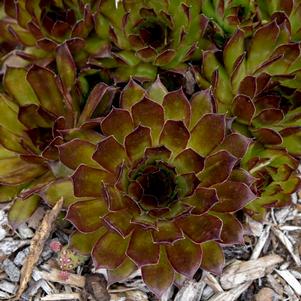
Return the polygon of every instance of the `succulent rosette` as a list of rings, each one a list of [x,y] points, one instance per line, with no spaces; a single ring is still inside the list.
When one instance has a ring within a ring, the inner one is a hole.
[[[155,80],[158,68],[180,72],[184,72],[187,67],[184,63],[198,56],[199,52],[196,48],[216,48],[205,36],[209,21],[206,17],[200,14],[200,1],[191,0],[159,1],[154,0],[148,1],[121,1],[116,9],[114,6],[114,1],[107,0],[101,2],[99,9],[95,16],[96,24],[96,30],[100,38],[107,39],[111,41],[109,53],[105,56],[94,57],[94,64],[107,68],[113,68],[115,80],[120,81],[128,80],[131,76],[139,79],[148,80]],[[107,25],[108,31],[103,30]]]
[[[261,144],[257,142],[253,142],[249,147],[247,152],[241,161],[241,166],[248,171],[255,179],[255,181],[252,188],[258,197],[253,201],[246,205],[244,209],[251,217],[259,221],[264,220],[267,211],[271,208],[280,208],[292,204],[292,194],[301,188],[301,182],[300,173],[298,172],[299,160],[288,154],[288,152],[284,150],[265,147]]]
[[[300,156],[301,152],[301,130],[300,83],[300,43],[291,42],[290,27],[287,18],[282,12],[279,16],[269,23],[257,29],[250,40],[245,37],[245,33],[239,28],[228,41],[222,53],[214,51],[203,51],[203,63],[200,72],[196,71],[196,78],[200,86],[204,88],[212,84],[218,112],[226,112],[230,116],[235,116],[234,127],[241,132],[250,137],[254,137],[264,144],[287,149],[293,155]]]
[[[208,17],[214,21],[218,27],[216,31],[221,35],[228,36],[232,34],[239,28],[243,29],[246,33],[251,34],[258,22],[257,18],[255,1],[245,0],[223,1],[225,0],[203,0],[202,3],[202,12]]]
[[[115,108],[99,122],[103,139],[97,143],[77,138],[58,146],[61,162],[67,167],[75,170],[72,176],[75,197],[84,199],[71,203],[65,218],[72,222],[76,229],[70,240],[70,246],[85,254],[91,253],[96,267],[108,269],[109,281],[111,283],[124,279],[137,269],[141,268],[143,280],[152,292],[160,297],[180,274],[191,278],[200,267],[214,273],[221,273],[224,261],[221,245],[243,243],[243,227],[234,215],[256,197],[250,187],[254,181],[250,174],[240,167],[240,161],[247,149],[251,140],[230,130],[230,122],[225,115],[214,113],[212,100],[209,90],[195,94],[189,102],[182,90],[167,92],[158,80],[146,91],[131,80],[121,94],[121,108]]]
[[[272,19],[280,13],[278,12],[284,12],[288,18],[290,22],[291,26],[292,37],[294,41],[300,41],[301,37],[301,2],[297,0],[298,1],[290,0],[274,0],[270,1],[264,0],[260,0],[262,1],[258,1],[258,9],[260,18],[264,21]]]
[[[0,103],[2,115],[0,119],[0,143],[1,147],[0,188],[0,202],[6,202],[14,198],[14,203],[9,212],[9,222],[15,226],[28,219],[41,203],[39,195],[45,186],[68,177],[70,171],[59,162],[57,146],[76,137],[83,137],[91,141],[97,142],[101,140],[101,135],[92,130],[94,126],[92,119],[99,116],[110,108],[115,89],[101,83],[97,84],[90,94],[85,103],[81,103],[81,95],[72,94],[72,88],[76,82],[67,46],[63,43],[58,51],[57,60],[58,75],[49,69],[36,65],[25,68],[8,67],[4,75],[3,82],[4,91],[0,95]],[[64,191],[52,191],[48,193],[56,193],[57,199],[53,197],[48,203],[52,206],[59,197],[64,196]],[[64,207],[68,206],[69,200],[65,199]],[[44,199],[48,201],[47,194]],[[70,181],[70,190],[72,186]]]
[[[85,65],[90,54],[95,52],[95,47],[91,45],[91,41],[95,38],[93,15],[93,11],[97,1],[66,1],[57,1],[53,0],[47,1],[42,0],[38,1],[27,0],[13,1],[9,0],[4,2],[5,17],[1,21],[1,33],[5,33],[8,39],[12,39],[17,42],[22,47],[18,47],[17,54],[23,58],[33,63],[47,64],[55,60],[57,46],[63,43],[67,43],[78,65]],[[104,50],[100,47],[96,50],[100,52]]]

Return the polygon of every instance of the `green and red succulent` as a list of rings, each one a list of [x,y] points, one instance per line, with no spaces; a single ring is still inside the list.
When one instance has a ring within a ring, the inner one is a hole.
[[[149,289],[159,296],[172,284],[179,274],[189,277],[193,276],[199,267],[214,273],[221,273],[224,261],[221,244],[243,243],[243,227],[234,214],[257,197],[251,189],[254,179],[249,173],[241,168],[239,162],[247,150],[250,140],[242,135],[231,131],[228,120],[225,115],[214,113],[210,90],[195,94],[189,102],[181,89],[166,93],[158,81],[147,92],[131,80],[121,95],[120,108],[114,108],[100,123],[103,139],[97,143],[77,138],[58,146],[61,162],[67,167],[75,170],[72,176],[75,197],[86,199],[73,202],[69,208],[66,217],[77,229],[70,239],[70,246],[88,255],[91,251],[95,266],[108,269],[110,284],[125,278],[140,267],[143,278]]]
[[[0,7],[0,75],[2,82],[0,91],[0,202],[14,201],[7,218],[14,227],[27,220],[41,204],[42,199],[51,207],[63,196],[64,202],[62,215],[75,227],[67,246],[52,245],[58,250],[62,277],[68,276],[68,271],[81,264],[91,255],[96,268],[107,268],[109,284],[123,280],[137,270],[141,270],[143,280],[150,290],[159,297],[174,283],[185,277],[192,278],[199,268],[217,274],[221,273],[224,263],[223,246],[243,243],[244,229],[238,212],[245,212],[257,220],[263,220],[268,208],[285,206],[291,203],[292,194],[300,188],[299,161],[301,154],[301,88],[300,1],[203,0],[119,1],[107,0],[97,1],[45,0],[6,0]],[[190,88],[184,87],[192,73],[195,77],[198,93],[192,81]],[[16,55],[23,59],[19,64]]]
[[[24,221],[31,216],[40,203],[37,195],[45,185],[58,179],[63,178],[71,172],[59,162],[57,146],[76,137],[84,137],[90,141],[97,142],[101,140],[101,135],[91,129],[95,126],[92,120],[95,114],[100,115],[110,108],[115,89],[102,83],[97,84],[90,94],[85,104],[80,104],[80,98],[76,96],[71,96],[73,82],[69,80],[74,76],[69,72],[65,49],[57,55],[58,68],[61,72],[59,76],[49,69],[36,65],[27,68],[7,68],[3,80],[4,92],[0,94],[0,103],[2,115],[0,122],[1,165],[0,172],[0,201],[5,202],[18,196],[9,212],[9,221],[15,226]],[[59,66],[64,64],[64,70]],[[69,200],[65,200],[66,207]]]
[[[222,53],[217,51],[204,51],[201,71],[196,70],[196,78],[200,86],[204,88],[211,84],[216,101],[218,112],[225,112],[230,116],[235,116],[234,127],[239,131],[250,137],[254,137],[261,143],[287,149],[289,153],[297,156],[301,155],[301,136],[300,73],[301,62],[300,49],[300,43],[291,42],[289,24],[283,14],[278,18],[256,30],[251,39],[247,39],[244,32],[238,29],[226,44]]]

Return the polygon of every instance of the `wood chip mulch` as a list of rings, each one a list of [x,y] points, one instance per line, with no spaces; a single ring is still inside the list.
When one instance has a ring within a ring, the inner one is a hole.
[[[180,289],[174,286],[162,297],[162,301],[233,301],[237,300],[242,301],[296,301],[301,299],[301,195],[295,195],[294,203],[291,207],[277,210],[271,210],[263,224],[257,222],[246,216],[244,218],[246,233],[244,245],[225,248],[226,266],[223,273],[220,277],[204,272],[197,273],[194,279],[183,281],[183,285]],[[51,240],[55,239],[63,244],[67,244],[68,232],[56,219],[60,209],[61,201],[53,208],[39,208],[34,217],[28,223],[20,225],[15,231],[10,228],[7,221],[7,212],[9,204],[0,208],[0,300],[31,300],[35,301],[60,300],[133,301],[153,301],[157,300],[154,295],[149,292],[141,280],[141,276],[138,272],[122,283],[115,284],[107,289],[106,274],[103,270],[93,270],[91,261],[80,267],[67,279],[61,279],[55,254],[49,247]]]

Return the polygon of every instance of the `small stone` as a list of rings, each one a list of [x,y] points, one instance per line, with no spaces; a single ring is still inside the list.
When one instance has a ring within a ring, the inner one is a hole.
[[[1,226],[0,228],[0,241],[4,239],[6,235],[6,233],[5,228],[4,230]]]
[[[33,231],[25,224],[21,224],[17,229],[19,234],[22,239],[25,239],[32,238],[34,235]]]
[[[24,262],[29,253],[29,248],[27,248],[19,252],[18,253],[14,260],[15,265],[19,266],[23,265]]]
[[[5,255],[10,255],[20,248],[26,245],[29,245],[31,241],[27,240],[16,240],[12,238],[6,238],[0,242],[0,248],[1,252]]]
[[[8,281],[4,280],[0,281],[0,289],[5,292],[12,294],[16,293],[17,287],[16,285]]]
[[[276,296],[275,291],[270,288],[266,287],[264,287],[256,294],[255,299],[257,301],[274,301],[276,300]]]
[[[11,281],[14,282],[18,282],[20,278],[20,272],[16,265],[10,260],[9,259],[5,259],[2,264],[3,268],[5,272],[8,276]]]

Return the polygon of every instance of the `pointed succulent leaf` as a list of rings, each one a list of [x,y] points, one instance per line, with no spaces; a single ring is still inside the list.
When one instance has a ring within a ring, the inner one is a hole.
[[[100,166],[109,171],[114,172],[115,172],[116,168],[126,159],[126,155],[124,147],[115,140],[113,136],[109,136],[109,137],[104,139],[100,142],[98,143],[97,148],[92,157]]]
[[[189,132],[182,121],[167,120],[165,123],[161,133],[160,136],[159,142],[175,153],[175,154],[178,153],[186,147],[190,135]]]
[[[200,245],[194,243],[189,239],[185,238],[175,242],[174,244],[168,245],[166,246],[166,250],[168,258],[175,271],[187,277],[192,278],[200,266],[202,257],[202,251]]]
[[[81,124],[90,119],[97,108],[101,105],[106,109],[107,104],[105,104],[106,99],[104,95],[108,92],[109,88],[106,84],[102,83],[100,83],[96,85],[95,86],[89,95],[89,96],[83,110],[80,115],[78,123]],[[108,103],[110,106],[111,104],[111,100],[109,96]]]
[[[192,213],[198,215],[203,214],[207,212],[212,208],[214,204],[218,202],[218,199],[217,194],[215,189],[211,188],[198,187],[191,196],[184,199],[183,200],[184,203],[193,207]]]
[[[165,114],[166,119],[175,120],[179,120],[184,121],[185,125],[189,127],[189,123],[191,112],[191,108],[187,98],[186,97],[182,89],[180,89],[166,94],[163,100],[163,106]]]
[[[137,159],[141,158],[144,153],[145,149],[152,146],[152,140],[150,128],[139,125],[135,130],[125,137],[125,147],[128,157],[133,161],[137,160]]]
[[[196,93],[192,96],[191,101],[191,114],[190,129],[194,128],[194,127],[197,123],[199,121],[200,117],[206,114],[214,112],[213,111],[213,101],[210,88]]]
[[[138,84],[132,79],[130,79],[130,80],[121,93],[120,98],[120,103],[121,107],[125,109],[129,109],[135,104],[142,100],[145,94],[145,90]]]
[[[211,186],[217,183],[220,183],[228,179],[238,159],[232,155],[228,152],[222,150],[209,156],[205,159],[204,168],[199,174],[198,177],[200,180],[202,186],[207,187]]]
[[[107,229],[103,227],[99,227],[96,231],[87,233],[83,233],[78,231],[74,231],[71,235],[69,241],[69,247],[76,250],[82,254],[83,255],[90,255],[93,248],[93,247],[100,237],[104,235],[106,233]]]
[[[159,75],[156,80],[151,84],[147,91],[147,93],[150,98],[150,99],[154,100],[159,103],[162,104],[165,96],[168,92],[166,88],[162,83],[159,77]]]
[[[40,197],[36,195],[33,195],[26,199],[16,199],[13,204],[9,210],[8,215],[8,220],[14,229],[15,228],[22,223],[26,222],[32,215],[36,210],[40,204]]]
[[[220,219],[206,214],[199,216],[193,215],[181,218],[176,222],[179,226],[187,236],[191,238],[195,243],[201,243],[206,241],[220,239],[220,236],[222,227],[222,223]]]
[[[176,241],[184,238],[182,232],[178,227],[177,225],[169,221],[159,221],[157,225],[158,230],[153,231],[153,239],[155,243],[172,243]]]
[[[250,143],[251,143],[251,139],[248,138],[240,134],[236,133],[233,133],[225,137],[224,141],[215,149],[215,151],[220,150],[225,150],[232,154],[233,155],[238,158],[242,158],[246,152]]]
[[[227,70],[228,74],[232,74],[232,73],[234,69],[235,63],[239,57],[243,54],[244,50],[244,37],[245,39],[244,32],[240,29],[238,29],[229,40],[226,45],[223,53],[226,70]]]
[[[134,121],[134,125],[136,126],[141,125],[150,128],[152,133],[151,134],[152,138],[156,141],[158,141],[159,135],[163,126],[164,122],[164,112],[162,106],[146,98],[145,98],[131,107],[132,115]]]
[[[121,265],[126,258],[125,254],[128,244],[128,238],[123,238],[118,234],[114,232],[107,231],[107,233],[102,236],[97,242],[93,249],[92,254],[94,265],[98,268],[114,269]]]
[[[203,254],[201,265],[201,268],[214,274],[219,275],[221,274],[224,266],[225,261],[222,249],[216,242],[212,241],[204,242],[201,246]]]
[[[105,201],[101,198],[97,198],[99,199],[95,199],[84,201],[79,201],[73,204],[69,207],[67,212],[66,219],[72,222],[79,231],[84,233],[93,232],[97,230],[102,225],[101,218],[103,216],[106,214],[107,210]],[[80,217],[85,216],[85,221]]]
[[[171,265],[168,260],[166,253],[163,247],[161,247],[159,263],[154,264],[141,267],[143,280],[148,287],[156,296],[161,297],[164,292],[171,286],[174,280],[174,271]]]
[[[122,144],[124,141],[124,139],[133,129],[134,128],[132,119],[130,114],[128,111],[121,109],[116,109],[114,108],[105,118],[102,122],[101,125],[102,130],[104,134],[108,136],[113,135],[116,140],[120,143]]]
[[[184,150],[174,159],[173,164],[175,165],[176,169],[179,174],[191,173],[192,172],[197,173],[201,171],[203,169],[204,165],[204,158],[197,154],[196,152],[189,148],[188,148]]]
[[[80,197],[98,197],[102,196],[101,189],[101,182],[109,183],[113,183],[114,180],[113,175],[108,172],[103,170],[90,167],[84,165],[80,165],[76,170],[72,176],[73,183],[74,187],[74,192],[75,196]]]
[[[76,74],[76,66],[71,53],[67,44],[68,43],[64,43],[60,45],[59,45],[56,50],[56,61],[59,75],[62,80],[64,86],[67,90],[71,89],[75,82]]]
[[[92,158],[92,156],[95,151],[95,145],[89,142],[82,140],[78,139],[74,139],[58,147],[60,159],[63,164],[70,168],[74,170],[81,164],[85,164],[92,167],[98,167],[98,165]]]
[[[3,80],[4,86],[8,93],[12,95],[19,105],[21,105],[34,104],[39,105],[39,101],[34,91],[29,83],[26,79],[26,77],[27,73],[25,69],[21,68],[17,68],[9,67],[7,69]]]
[[[256,196],[254,194],[246,184],[238,182],[226,181],[226,182],[219,184],[214,185],[214,187],[217,191],[219,201],[212,209],[213,211],[222,212],[235,212],[247,205],[250,201],[254,200]]]
[[[253,71],[264,62],[264,60],[268,58],[271,54],[275,46],[275,42],[279,35],[279,27],[276,21],[274,21],[260,27],[255,33],[252,40],[249,52],[248,63],[248,70]]]
[[[120,282],[127,279],[132,274],[137,270],[137,266],[129,258],[125,258],[125,259],[116,269],[108,271],[108,281],[109,285],[114,283],[116,282]]]
[[[77,201],[77,198],[74,196],[73,191],[73,185],[71,180],[67,179],[59,179],[49,184],[41,191],[40,195],[44,201],[46,201],[50,206],[54,206],[62,196],[64,200],[63,207],[68,209],[69,205],[70,205]]]
[[[158,262],[159,258],[159,244],[154,244],[152,236],[150,230],[146,231],[138,228],[133,231],[127,251],[127,255],[136,263],[138,267],[143,266],[149,264],[153,264]]]
[[[200,119],[191,132],[191,136],[189,141],[188,146],[195,150],[198,153],[203,156],[207,155],[219,144],[223,141],[225,134],[225,116],[216,114],[206,114]],[[215,129],[213,134],[211,129]]]
[[[237,95],[234,100],[233,103],[233,112],[235,116],[237,116],[240,121],[246,124],[250,124],[254,116],[256,109],[254,104],[250,98],[250,97],[243,95]]]
[[[42,106],[50,112],[52,112],[58,116],[63,115],[64,111],[64,106],[63,97],[58,87],[56,79],[56,75],[48,69],[36,65],[31,67],[27,74],[27,79],[37,96]]]
[[[241,244],[245,241],[243,237],[244,231],[243,227],[236,217],[234,215],[227,213],[216,213],[215,211],[214,216],[216,216],[222,220],[223,224],[221,234],[221,240],[223,244],[230,244],[228,245],[235,244]]]

